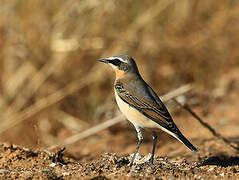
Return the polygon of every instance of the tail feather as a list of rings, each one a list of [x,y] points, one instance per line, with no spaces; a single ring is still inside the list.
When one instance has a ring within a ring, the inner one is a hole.
[[[168,133],[177,139],[182,143],[188,147],[191,151],[196,152],[198,151],[197,148],[196,148],[187,140],[176,126],[174,123],[174,131],[173,131],[166,127],[164,127],[164,124],[158,124],[162,127],[159,127],[164,131]]]
[[[188,147],[191,151],[196,152],[198,151],[196,147],[195,147],[181,134],[179,135],[177,135],[178,140]]]

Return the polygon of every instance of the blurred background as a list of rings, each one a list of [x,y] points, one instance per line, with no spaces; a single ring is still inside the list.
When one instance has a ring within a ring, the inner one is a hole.
[[[119,114],[114,98],[112,87],[114,80],[113,72],[108,66],[98,63],[97,59],[118,54],[128,54],[134,58],[144,79],[161,95],[188,83],[192,83],[194,88],[192,95],[195,108],[205,107],[200,112],[206,117],[210,102],[218,102],[236,87],[239,67],[239,1],[233,0],[224,1],[212,0],[204,1],[178,0],[158,0],[146,1],[130,0],[126,1],[88,0],[75,1],[55,0],[48,1],[40,0],[33,1],[27,0],[2,0],[0,8],[0,141],[32,147],[49,147],[63,142],[66,138],[83,131]],[[132,126],[127,121],[109,129],[101,134],[95,135],[92,141],[78,142],[78,151],[92,142],[94,148],[96,143],[108,146],[114,152],[115,141],[126,146],[131,142],[133,150],[136,145],[136,134]],[[131,140],[128,144],[124,142],[124,138],[116,137],[111,135],[119,135],[123,132]],[[181,120],[176,122],[179,126],[187,121],[183,114]],[[193,128],[190,124],[184,128],[194,130],[198,129],[199,125]],[[181,110],[177,109],[174,113],[180,117]],[[108,137],[108,142],[103,140]]]

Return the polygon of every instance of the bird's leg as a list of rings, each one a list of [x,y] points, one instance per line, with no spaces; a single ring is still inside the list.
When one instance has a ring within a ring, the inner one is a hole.
[[[156,145],[157,140],[158,136],[156,132],[154,130],[152,133],[153,141],[153,143],[152,154],[149,160],[149,163],[152,164],[153,164],[154,157]]]
[[[138,143],[136,149],[136,150],[130,163],[130,166],[132,166],[134,162],[135,158],[140,146],[143,141],[143,135],[140,127],[139,126],[135,126],[138,136]]]

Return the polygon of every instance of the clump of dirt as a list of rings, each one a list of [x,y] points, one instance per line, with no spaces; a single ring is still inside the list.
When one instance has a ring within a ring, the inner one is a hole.
[[[24,148],[14,145],[2,144],[0,147],[0,176],[4,179],[14,179],[18,178],[25,179],[39,178],[48,179],[59,179],[63,178],[67,176],[72,176],[78,172],[73,169],[79,170],[78,169],[83,166],[80,163],[72,161],[64,156],[64,160],[61,154],[61,150],[55,153],[53,152],[49,152],[45,150],[35,150]]]
[[[154,166],[146,162],[147,156],[144,157],[139,155],[135,165],[131,167],[128,166],[132,156],[127,154],[119,156],[113,153],[106,153],[87,161],[81,162],[82,161],[70,157],[70,154],[64,154],[64,149],[59,149],[52,152],[46,150],[25,148],[14,145],[2,144],[0,147],[0,175],[2,179],[14,179],[18,178],[25,179],[73,179],[77,178],[86,179],[171,179],[177,178],[182,179],[212,179],[216,178],[235,179],[239,179],[239,157],[228,153],[222,155],[208,154],[203,150],[199,153],[194,153],[189,156],[187,154],[175,157],[165,157],[155,156]],[[213,144],[215,140],[209,141]]]

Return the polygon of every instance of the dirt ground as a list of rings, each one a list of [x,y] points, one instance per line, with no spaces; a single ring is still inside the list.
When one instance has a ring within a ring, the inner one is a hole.
[[[138,161],[139,164],[129,167],[128,164],[131,157],[128,155],[123,155],[112,153],[105,153],[99,156],[94,156],[86,157],[84,159],[76,159],[67,153],[65,154],[60,150],[54,153],[43,150],[34,150],[12,145],[2,144],[0,147],[1,154],[0,155],[0,174],[2,179],[14,179],[18,178],[23,179],[239,179],[239,159],[238,155],[226,150],[225,147],[219,144],[217,148],[215,147],[216,139],[212,139],[200,143],[200,152],[196,154],[181,152],[174,150],[175,155],[169,157],[163,156],[156,156],[154,165],[149,165],[142,160],[143,165]],[[211,152],[207,152],[209,148]]]
[[[157,145],[156,156],[154,165],[150,165],[146,163],[152,146],[152,141],[149,134],[145,133],[145,140],[140,149],[136,163],[132,168],[128,166],[132,154],[137,143],[135,130],[128,122],[124,122],[83,140],[71,147],[63,148],[56,148],[52,151],[45,148],[38,148],[30,149],[15,145],[4,143],[0,145],[0,175],[2,179],[13,179],[17,178],[26,179],[239,179],[239,154],[214,136],[191,116],[182,110],[173,114],[176,122],[182,131],[199,150],[199,153],[192,153],[183,145],[164,133],[160,133],[159,143]],[[194,97],[199,97],[201,105],[193,107],[193,110],[215,129],[225,137],[236,142],[239,136],[238,125],[239,94],[238,77],[238,69],[230,74],[230,78],[226,77],[224,82],[223,77],[214,93],[215,98],[212,102],[207,102],[207,95],[194,94]],[[184,124],[180,123],[182,119],[187,119]]]

